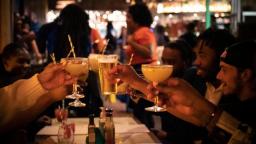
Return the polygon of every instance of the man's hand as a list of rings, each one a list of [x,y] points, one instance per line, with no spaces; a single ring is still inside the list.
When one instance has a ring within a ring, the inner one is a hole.
[[[38,79],[41,84],[45,90],[51,90],[65,85],[69,85],[75,82],[77,78],[71,77],[71,75],[67,73],[64,69],[64,66],[61,64],[50,64],[38,75]]]
[[[209,117],[210,113],[212,113],[215,108],[215,106],[200,95],[198,91],[192,87],[189,83],[182,79],[174,78],[170,78],[165,84],[161,85],[159,85],[156,87],[159,92],[159,98],[162,102],[162,104],[166,104],[168,112],[176,116],[177,117],[194,124],[200,126],[204,126],[205,124],[205,118]]]
[[[176,78],[171,78],[163,84],[159,84],[157,87],[158,92],[162,94],[160,94],[159,97],[163,103],[167,105],[167,107],[172,108],[180,112],[185,114],[190,115],[192,114],[190,110],[194,108],[194,102],[197,100],[201,99],[201,97],[199,93],[189,84],[184,80]]]

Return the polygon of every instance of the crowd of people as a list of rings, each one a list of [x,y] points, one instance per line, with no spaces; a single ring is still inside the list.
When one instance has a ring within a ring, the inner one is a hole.
[[[72,76],[64,70],[64,65],[51,63],[51,59],[47,55],[54,53],[58,63],[62,58],[67,56],[71,48],[68,34],[71,38],[75,54],[79,57],[87,57],[92,53],[103,53],[110,54],[117,53],[123,63],[131,62],[127,64],[121,64],[111,69],[108,76],[109,80],[115,82],[117,78],[128,85],[137,92],[128,95],[127,107],[133,111],[134,116],[149,128],[153,130],[155,124],[152,115],[157,115],[161,117],[162,129],[153,131],[162,143],[219,143],[227,143],[234,141],[247,144],[256,142],[255,137],[256,121],[253,115],[256,113],[256,40],[240,41],[227,30],[214,27],[205,30],[197,37],[194,33],[195,21],[187,25],[187,32],[174,41],[170,41],[164,33],[164,28],[158,24],[154,32],[150,26],[153,21],[152,14],[145,4],[138,3],[128,7],[126,20],[127,28],[123,27],[119,38],[112,36],[113,23],[107,22],[107,36],[101,37],[97,29],[89,27],[89,16],[82,8],[75,4],[71,4],[65,7],[53,22],[42,25],[38,31],[33,32],[30,27],[31,21],[18,15],[15,18],[14,42],[6,46],[1,55],[0,78],[0,132],[1,136],[6,136],[5,140],[15,137],[41,115],[54,116],[54,109],[59,105],[58,101],[64,99],[66,94],[70,92],[70,88],[73,82],[77,81],[77,77]],[[71,108],[73,116],[87,116],[92,113],[99,116],[100,108],[103,104],[97,82],[97,75],[91,71],[84,88],[86,95],[85,101],[88,105],[84,108]],[[164,64],[173,65],[173,73],[167,80],[155,86],[144,79],[141,69],[143,64],[155,64],[160,60]],[[166,107],[167,112],[155,113],[145,111],[146,107],[153,105],[155,95],[159,96],[158,105]],[[46,62],[35,68],[31,65],[32,57],[38,61],[48,57]],[[165,45],[160,59],[157,51],[157,47]]]

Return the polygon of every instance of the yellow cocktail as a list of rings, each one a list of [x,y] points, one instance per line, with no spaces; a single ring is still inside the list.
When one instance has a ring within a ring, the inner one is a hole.
[[[61,61],[65,66],[65,70],[73,76],[79,77],[79,80],[84,81],[86,81],[87,78],[89,73],[88,60],[87,58],[78,57],[76,58],[70,57],[72,58],[62,58]],[[73,102],[69,103],[69,105],[77,107],[82,107],[86,105],[80,101],[79,102],[79,98],[83,98],[85,96],[82,94],[78,94],[77,91],[77,85],[75,82],[73,85],[73,90],[72,94],[67,96],[67,98],[73,99],[77,99]]]
[[[142,65],[142,72],[145,78],[150,81],[153,82],[154,85],[158,85],[157,84],[166,80],[171,76],[173,70],[173,66],[171,65],[161,65],[149,64],[146,64]],[[155,112],[164,111],[165,111],[165,109],[157,106],[158,102],[158,96],[156,96],[154,101],[155,105],[155,106],[147,108],[146,109],[146,110]]]

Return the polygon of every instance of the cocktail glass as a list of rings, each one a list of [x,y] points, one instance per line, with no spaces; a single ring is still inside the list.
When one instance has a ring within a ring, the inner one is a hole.
[[[67,66],[65,66],[65,70],[71,74],[72,76],[76,76],[80,78],[78,79],[81,81],[86,81],[87,78],[89,73],[88,59],[87,58],[79,57],[73,58],[75,57],[72,57],[68,58],[63,58],[61,59],[61,63],[63,63]],[[66,98],[75,99],[75,101],[68,104],[71,106],[78,107],[84,107],[86,104],[83,103],[78,99],[86,97],[82,94],[79,94],[77,90],[78,84],[77,86],[77,82],[73,84],[73,91],[71,95],[66,96]]]
[[[145,78],[153,83],[153,86],[156,86],[157,84],[166,80],[171,76],[173,70],[173,66],[171,65],[165,65],[147,64],[143,64],[142,67],[142,72]],[[166,109],[158,106],[158,96],[155,96],[154,101],[155,106],[145,108],[145,110],[153,112],[161,112],[166,111]]]

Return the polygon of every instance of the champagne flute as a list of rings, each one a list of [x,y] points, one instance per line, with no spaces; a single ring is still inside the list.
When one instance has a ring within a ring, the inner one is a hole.
[[[61,61],[62,63],[66,63],[65,70],[71,74],[72,76],[76,76],[79,77],[79,80],[84,81],[86,81],[87,78],[89,73],[88,59],[87,58],[79,57],[72,57],[68,58],[62,58]],[[79,99],[82,98],[84,98],[84,95],[78,93],[77,88],[78,86],[76,81],[73,85],[73,91],[71,95],[66,96],[66,98],[75,99],[75,101],[68,104],[71,106],[78,107],[83,107],[87,104],[82,103]]]
[[[145,78],[153,83],[154,87],[155,86],[160,82],[162,82],[169,78],[172,73],[173,69],[173,66],[171,65],[165,65],[147,64],[143,64],[142,67],[142,72]],[[155,96],[154,101],[155,106],[145,108],[145,110],[153,112],[161,112],[166,111],[166,109],[158,106],[158,96]]]

